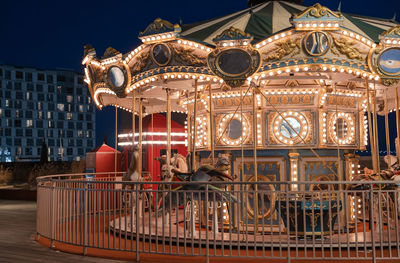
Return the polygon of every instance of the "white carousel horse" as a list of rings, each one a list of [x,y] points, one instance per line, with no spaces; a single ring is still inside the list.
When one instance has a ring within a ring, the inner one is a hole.
[[[397,190],[394,196],[394,199],[397,194],[397,200],[392,201],[397,203],[398,214],[400,215],[400,166],[397,161],[397,157],[391,155],[389,156],[385,156],[384,159],[389,168],[385,170],[381,170],[379,174],[370,169],[366,167],[364,169],[364,174],[360,174],[354,177],[352,181],[374,181],[391,180],[395,181],[394,188]],[[394,218],[390,218],[390,212],[393,212],[394,207],[387,207],[385,211],[380,211],[379,206],[388,202],[387,198],[389,194],[380,193],[382,194],[374,194],[373,197],[373,221],[377,223],[377,232],[383,231],[383,222],[379,219],[382,217],[383,221],[388,220],[397,220]],[[384,218],[380,213],[386,213],[388,218]],[[352,185],[353,189],[359,187],[356,185]],[[395,222],[390,222],[393,227]]]
[[[138,146],[134,146],[132,149],[132,155],[128,170],[126,172],[122,177],[122,181],[135,182],[140,182],[141,180],[139,172],[139,164],[138,166],[139,161],[139,157]],[[136,197],[137,199],[136,193],[134,190],[139,186],[130,184],[130,189],[133,191],[130,193],[130,197],[131,197],[129,201],[127,201],[127,197],[125,194],[124,198],[125,202],[131,202],[132,202],[132,206],[136,206]],[[139,198],[138,203],[138,207],[135,207],[132,212],[131,216],[133,216],[133,211],[135,211],[139,213],[139,215],[138,213],[139,219],[142,215],[142,200],[143,199]],[[127,185],[123,183],[123,189],[125,189]]]

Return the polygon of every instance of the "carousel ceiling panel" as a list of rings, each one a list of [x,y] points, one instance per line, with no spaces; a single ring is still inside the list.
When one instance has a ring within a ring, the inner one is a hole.
[[[283,1],[272,1],[260,4],[236,13],[215,19],[211,19],[206,21],[190,25],[186,25],[182,26],[183,30],[181,34],[184,37],[211,44],[213,44],[211,40],[224,30],[234,25],[254,37],[252,42],[255,43],[287,28],[291,28],[290,20],[292,15],[301,13],[307,7]],[[352,15],[348,14],[344,14],[344,27],[345,27],[359,34],[369,38],[376,42],[379,42],[378,35],[396,24],[388,20]]]
[[[115,96],[107,94],[102,94],[100,95],[103,106],[112,105],[117,105],[121,108],[128,110],[132,110],[132,98],[116,98]],[[142,102],[145,107],[145,113],[148,114],[163,112],[166,112],[167,105],[165,100],[161,100],[157,98],[147,98]],[[178,104],[178,99],[171,99],[171,110],[175,112],[186,112],[186,109]],[[135,103],[135,111],[139,111],[138,104],[139,103]]]

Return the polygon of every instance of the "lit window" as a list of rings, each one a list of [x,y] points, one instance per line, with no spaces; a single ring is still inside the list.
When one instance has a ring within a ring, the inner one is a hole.
[[[64,111],[64,104],[59,104],[61,103],[57,104],[57,109],[60,111]]]
[[[79,112],[83,112],[83,105],[79,105]]]
[[[66,99],[68,103],[72,103],[73,101],[73,96],[69,95],[65,97],[67,98]]]
[[[29,119],[27,120],[26,121],[26,127],[32,127],[33,125],[33,120]]]
[[[67,113],[67,120],[72,120],[73,118],[73,114],[71,113]]]
[[[48,119],[52,119],[52,112],[47,112],[47,117]]]
[[[77,133],[78,137],[83,137],[83,133],[82,130],[78,130]]]

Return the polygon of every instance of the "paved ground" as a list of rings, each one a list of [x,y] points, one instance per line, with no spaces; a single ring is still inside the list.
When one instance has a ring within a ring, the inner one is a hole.
[[[28,201],[18,201],[4,200],[0,199],[0,262],[14,263],[15,262],[59,262],[63,263],[70,262],[95,262],[99,263],[106,262],[127,262],[125,261],[120,261],[103,259],[91,257],[85,257],[61,252],[44,247],[34,241],[34,237],[36,225],[36,203]]]

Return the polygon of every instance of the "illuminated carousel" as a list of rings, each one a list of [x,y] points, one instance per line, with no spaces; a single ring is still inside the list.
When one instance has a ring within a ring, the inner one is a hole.
[[[167,166],[171,166],[171,112],[187,113],[187,148],[190,155],[189,170],[195,170],[205,164],[215,165],[221,153],[229,159],[229,173],[235,182],[264,182],[268,184],[231,185],[232,190],[241,191],[239,209],[235,217],[228,220],[227,214],[221,220],[224,226],[239,229],[244,223],[252,225],[252,230],[268,227],[273,231],[282,227],[276,212],[279,195],[273,193],[285,190],[285,185],[277,182],[290,182],[288,191],[323,191],[336,186],[320,183],[332,181],[349,181],[359,173],[359,158],[354,151],[365,150],[370,140],[373,157],[373,171],[379,171],[378,153],[377,114],[388,116],[389,111],[398,110],[398,79],[400,75],[400,28],[394,21],[345,14],[331,10],[319,4],[309,7],[302,6],[289,1],[267,1],[236,13],[198,23],[186,25],[173,24],[158,18],[138,35],[143,44],[128,53],[121,53],[110,47],[100,58],[92,46],[85,46],[83,63],[85,67],[86,81],[98,109],[111,105],[139,115],[139,134],[144,116],[162,112],[167,112]],[[339,210],[354,220],[357,215],[356,201],[353,196],[348,207]],[[138,140],[131,143],[139,145],[139,171],[141,171],[141,135]],[[335,206],[342,206],[345,196],[339,196]],[[258,192],[264,192],[263,198],[255,198]]]

